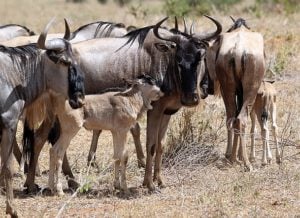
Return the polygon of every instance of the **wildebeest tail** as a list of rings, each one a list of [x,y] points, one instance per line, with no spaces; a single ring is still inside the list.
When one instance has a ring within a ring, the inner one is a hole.
[[[33,155],[34,149],[34,130],[30,128],[28,123],[26,119],[25,118],[23,129],[23,156],[26,162],[29,163],[30,156]]]
[[[60,133],[61,129],[60,124],[57,116],[55,119],[55,121],[48,135],[48,142],[52,144],[53,145],[55,144],[60,136]]]

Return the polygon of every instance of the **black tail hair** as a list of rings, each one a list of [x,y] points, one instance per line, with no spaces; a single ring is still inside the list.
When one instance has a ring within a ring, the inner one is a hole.
[[[23,128],[23,156],[25,160],[25,162],[29,164],[29,161],[32,154],[33,156],[34,148],[34,130],[33,130],[29,128],[27,120],[25,120]]]
[[[60,136],[60,133],[61,129],[58,117],[56,115],[55,121],[48,135],[48,142],[52,144],[52,146],[56,143]]]

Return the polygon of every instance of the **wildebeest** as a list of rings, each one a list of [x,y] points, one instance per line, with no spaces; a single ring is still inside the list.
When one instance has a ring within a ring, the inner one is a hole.
[[[85,104],[81,109],[73,110],[66,104],[54,104],[59,106],[60,113],[58,115],[60,122],[61,133],[56,143],[50,150],[50,161],[49,186],[53,193],[57,193],[59,195],[63,195],[62,185],[59,176],[61,169],[63,157],[65,152],[68,147],[71,140],[82,127],[88,130],[93,130],[98,129],[111,131],[113,138],[114,153],[113,157],[115,161],[115,179],[114,184],[115,188],[128,192],[125,175],[128,156],[127,152],[125,148],[128,130],[132,127],[145,111],[152,109],[151,102],[159,99],[163,94],[150,76],[142,76],[131,82],[131,87],[123,91],[105,92],[103,94],[85,95]]]
[[[197,68],[204,68],[204,66],[199,64],[205,53],[206,45],[203,41],[214,37],[221,33],[222,27],[215,19],[209,18],[217,25],[217,30],[211,33],[208,33],[198,38],[188,37],[182,35],[174,34],[159,26],[167,19],[165,19],[153,26],[144,27],[133,31],[121,38],[113,38],[95,39],[74,44],[73,49],[77,57],[80,67],[85,71],[85,82],[86,94],[93,94],[101,92],[105,89],[122,86],[123,82],[123,78],[128,79],[133,79],[144,73],[154,78],[161,88],[165,95],[159,100],[153,103],[153,110],[147,112],[147,163],[144,183],[150,190],[154,190],[154,186],[152,176],[152,163],[154,154],[156,153],[155,177],[157,178],[159,185],[164,185],[160,176],[162,150],[161,145],[161,141],[165,133],[171,115],[177,111],[183,106],[193,106],[197,105],[199,101],[198,88],[198,72]],[[25,184],[31,189],[35,189],[34,180],[34,164],[32,164]],[[35,154],[38,154],[47,137],[41,139],[37,136],[37,140],[43,143],[35,145]],[[32,163],[38,161],[36,156]]]
[[[244,19],[240,18],[236,20],[232,19],[234,24],[227,32],[222,34],[213,44],[207,52],[207,65],[211,78],[216,79],[220,84],[221,93],[225,104],[227,120],[228,138],[226,154],[226,157],[230,157],[231,162],[238,162],[237,156],[238,140],[240,138],[241,151],[243,160],[246,167],[251,171],[252,167],[246,154],[245,135],[245,129],[248,113],[251,112],[256,96],[264,75],[265,70],[264,43],[262,35],[259,33],[250,31]],[[231,141],[234,134],[234,142]]]
[[[74,43],[95,38],[116,37],[120,37],[126,34],[127,32],[126,28],[125,28],[124,24],[118,23],[114,23],[102,21],[98,21],[96,22],[90,23],[80,27],[75,31],[70,33],[69,42]],[[12,47],[24,45],[37,42],[39,36],[35,35],[36,36],[27,36],[19,37],[0,43],[3,45]],[[22,155],[18,146],[16,142],[14,142],[14,154],[19,164],[22,162],[21,157]],[[47,37],[48,39],[57,38],[63,37],[63,34],[48,34]],[[130,131],[134,135],[136,131],[134,130],[138,127],[138,123],[135,128]],[[38,113],[34,113],[34,116],[38,115]],[[26,117],[26,111],[23,116]],[[70,28],[67,25],[66,28]],[[47,122],[49,119],[44,121]]]
[[[73,56],[72,49],[70,43],[64,39],[54,39],[46,41],[47,33],[52,23],[51,21],[41,33],[37,43],[24,46],[14,47],[10,47],[0,46],[0,63],[1,67],[0,80],[1,89],[0,98],[0,116],[1,152],[1,182],[5,178],[6,192],[6,212],[13,217],[17,217],[17,212],[13,205],[12,173],[11,168],[12,154],[13,146],[12,146],[16,131],[18,121],[24,109],[28,107],[32,104],[39,98],[41,98],[49,92],[54,95],[62,96],[69,99],[69,103],[72,108],[82,107],[84,95],[84,90],[83,75]],[[70,33],[67,30],[64,38],[68,38]]]
[[[115,23],[103,21],[99,21],[91,23],[82,26],[78,28],[78,29],[71,33],[70,41],[73,43],[83,41],[89,39],[98,38],[117,37],[121,37],[127,34],[127,29],[126,29],[124,24],[120,23]]]
[[[9,40],[10,39],[20,36],[30,36],[35,35],[35,33],[27,28],[27,27],[21,25],[15,24],[10,24],[6,25],[0,26],[0,42]]]
[[[271,162],[272,156],[270,147],[269,142],[269,135],[268,120],[272,121],[271,122],[272,128],[272,132],[274,139],[276,150],[276,159],[277,163],[281,162],[281,153],[277,137],[277,130],[278,128],[276,122],[276,90],[272,82],[267,81],[263,81],[258,91],[254,105],[252,110],[250,114],[251,120],[251,144],[250,161],[255,161],[255,130],[256,116],[260,125],[262,141],[263,141],[262,152],[262,165],[265,165]]]
[[[115,37],[120,37],[124,36],[127,32],[127,31],[124,25],[120,23],[114,23],[102,21],[97,21],[99,22],[95,22],[84,25],[80,27],[73,32],[70,33],[70,40],[68,40],[72,43],[76,43],[78,42],[96,38]],[[14,47],[15,46],[25,45],[31,43],[36,43],[38,38],[37,34],[32,36],[21,36],[5,41],[1,42],[2,45]],[[63,37],[63,34],[57,33],[55,34],[48,34],[48,39],[54,38],[58,38]]]

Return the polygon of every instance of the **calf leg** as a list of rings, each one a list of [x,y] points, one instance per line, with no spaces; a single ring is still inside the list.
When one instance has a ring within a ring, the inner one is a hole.
[[[276,161],[277,163],[281,163],[282,159],[281,154],[281,149],[279,145],[277,134],[278,128],[276,121],[276,112],[277,114],[276,110],[275,99],[274,99],[271,106],[270,110],[272,126],[272,132],[275,143],[276,149]]]
[[[97,148],[98,142],[99,137],[102,131],[103,130],[93,130],[93,133],[92,140],[88,156],[88,166],[90,165],[94,166],[96,156],[95,158],[95,156]]]
[[[115,188],[119,188],[125,192],[129,192],[128,191],[126,180],[126,167],[128,159],[128,155],[125,151],[125,147],[127,136],[127,132],[125,131],[120,131],[116,132],[112,132],[113,138],[114,153],[113,157],[115,161],[115,177],[114,184]],[[121,174],[121,179],[120,176],[120,172]]]
[[[61,125],[61,133],[59,138],[57,141],[50,150],[50,163],[49,182],[49,186],[52,192],[56,192],[60,196],[64,194],[62,188],[61,180],[59,175],[60,175],[62,168],[63,159],[70,142],[79,130],[81,126],[81,124],[76,122],[77,120],[72,115],[68,117],[68,114],[64,114],[59,116],[59,118]]]
[[[142,145],[140,139],[140,126],[138,122],[136,122],[136,123],[130,130],[131,133],[134,140],[134,142],[136,150],[137,157],[138,163],[138,167],[141,168],[145,168],[145,157],[143,152]]]
[[[163,115],[162,121],[161,123],[159,132],[155,158],[154,175],[154,181],[157,180],[158,184],[161,188],[165,187],[165,185],[162,179],[161,174],[162,156],[163,150],[162,145],[162,141],[165,135],[171,116],[169,115]]]
[[[251,143],[250,160],[251,162],[255,162],[256,157],[255,144],[255,139],[256,125],[256,121],[255,112],[253,109],[250,114],[251,122],[251,129],[250,133],[251,137]]]

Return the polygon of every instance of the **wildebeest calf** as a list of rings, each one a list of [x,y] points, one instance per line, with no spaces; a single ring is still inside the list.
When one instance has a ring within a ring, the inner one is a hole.
[[[113,137],[115,168],[115,177],[114,186],[128,193],[125,171],[128,158],[128,155],[124,148],[126,142],[127,134],[130,129],[136,122],[143,112],[147,110],[152,109],[151,102],[159,99],[163,94],[152,78],[148,76],[142,76],[142,77],[132,82],[132,87],[122,92],[108,92],[101,94],[87,95],[85,99],[85,104],[82,109],[76,110],[72,110],[66,103],[64,108],[57,109],[61,112],[64,110],[64,113],[59,113],[58,117],[61,124],[61,134],[58,140],[50,150],[50,161],[49,186],[52,192],[57,192],[58,195],[63,195],[62,186],[59,177],[59,173],[61,169],[63,157],[68,146],[71,140],[76,134],[82,126],[88,130],[110,130]]]
[[[276,159],[277,163],[281,163],[281,158],[279,145],[277,137],[277,133],[276,114],[276,92],[275,88],[271,82],[263,81],[260,87],[252,110],[250,114],[252,124],[251,127],[251,147],[250,160],[253,161],[255,160],[255,146],[254,141],[255,137],[254,132],[255,134],[255,117],[256,115],[260,125],[263,144],[262,165],[265,165],[272,160],[272,156],[269,143],[269,132],[267,120],[270,118],[272,125],[272,131],[276,147]]]

